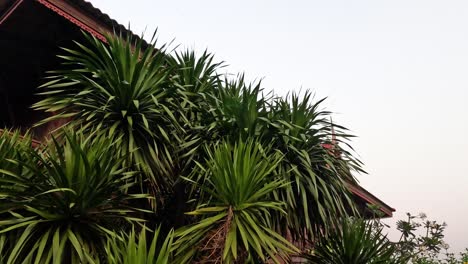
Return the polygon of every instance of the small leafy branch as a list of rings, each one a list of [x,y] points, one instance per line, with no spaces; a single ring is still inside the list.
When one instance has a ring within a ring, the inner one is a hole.
[[[447,226],[446,222],[440,223],[433,220],[429,220],[425,213],[414,215],[407,213],[407,219],[397,221],[396,228],[400,233],[400,237],[398,241],[394,243],[396,247],[394,258],[402,261],[406,260],[414,264],[456,264],[468,262],[468,248],[463,252],[456,254],[449,251],[450,246],[444,241],[444,233]],[[390,227],[379,220],[380,210],[372,206],[368,206],[375,217],[373,223],[376,228]]]
[[[407,220],[399,220],[397,223],[397,229],[401,234],[399,241],[397,243],[400,255],[409,255],[414,263],[431,263],[432,260],[437,260],[442,253],[442,249],[448,250],[448,244],[443,240],[444,236],[444,232],[447,225],[445,222],[441,224],[436,221],[428,220],[426,214],[422,213],[418,215],[414,215],[407,213]],[[448,260],[450,256],[446,255],[446,260]]]

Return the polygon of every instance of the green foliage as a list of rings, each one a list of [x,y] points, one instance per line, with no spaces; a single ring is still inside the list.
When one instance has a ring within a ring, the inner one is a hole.
[[[174,150],[172,146],[177,146],[177,137],[175,132],[179,129],[177,121],[171,111],[172,91],[169,75],[170,69],[167,64],[167,56],[164,52],[164,47],[158,50],[154,48],[157,40],[152,40],[148,48],[142,49],[143,39],[133,40],[130,36],[126,38],[107,36],[107,44],[89,35],[85,35],[87,41],[86,46],[76,42],[77,49],[63,49],[67,55],[58,56],[64,60],[64,70],[50,72],[49,81],[40,87],[46,90],[38,94],[46,97],[32,106],[34,109],[54,112],[53,116],[42,121],[38,125],[57,119],[69,118],[71,126],[89,132],[98,131],[114,139],[121,139],[115,149],[116,154],[127,157],[130,165],[135,165],[139,170],[143,170],[150,180],[151,189],[155,192],[162,186],[166,186],[173,181],[171,171],[173,165],[172,161]]]
[[[239,75],[237,79],[229,79],[226,77],[218,81],[219,89],[213,93],[213,99],[211,102],[213,110],[213,117],[211,126],[213,126],[217,135],[222,138],[230,137],[231,140],[243,139],[261,137],[262,129],[262,117],[266,117],[266,111],[265,106],[266,100],[261,93],[261,83],[251,84],[246,83],[243,75]]]
[[[445,222],[441,224],[436,221],[428,220],[426,214],[422,213],[418,215],[413,215],[407,212],[407,218],[404,220],[398,220],[396,226],[401,235],[399,241],[395,242],[397,249],[395,256],[410,259],[410,263],[419,264],[431,264],[435,263],[454,264],[462,263],[468,260],[468,248],[465,252],[461,252],[458,256],[453,253],[449,252],[449,246],[444,240],[444,233],[447,226]]]
[[[200,153],[199,149],[204,143],[215,141],[216,135],[213,135],[213,116],[212,112],[215,108],[213,101],[213,94],[219,89],[219,77],[217,70],[223,67],[222,63],[213,62],[214,56],[206,51],[202,54],[197,56],[194,51],[187,50],[182,52],[175,52],[174,56],[168,56],[167,59],[170,66],[172,86],[174,87],[174,93],[171,98],[175,107],[173,110],[174,115],[183,131],[178,137],[181,139],[178,146],[179,156],[173,162],[177,164],[178,173],[185,176],[187,171],[190,172],[194,165],[193,161],[203,159],[203,153]]]
[[[8,239],[6,235],[2,234],[1,236],[0,234],[0,263],[5,263],[7,260],[8,255],[7,255],[9,250],[8,245]]]
[[[322,237],[311,251],[303,256],[311,263],[350,263],[388,263],[403,264],[407,263],[418,264],[462,264],[468,260],[468,249],[458,254],[455,254],[448,251],[449,245],[443,241],[446,224],[440,224],[435,221],[427,220],[426,214],[412,215],[407,212],[407,219],[397,221],[397,229],[401,234],[400,240],[396,242],[390,242],[386,237],[383,232],[388,225],[381,222],[379,217],[367,222],[360,220],[346,220],[336,228],[332,230],[327,237]],[[370,210],[376,210],[377,208],[371,206]]]
[[[15,164],[8,160],[23,160],[28,159],[27,154],[32,148],[32,143],[29,134],[21,135],[20,130],[12,131],[5,129],[0,131],[0,169],[7,171],[16,172],[20,168]],[[5,177],[0,170],[0,177]]]
[[[322,109],[324,99],[316,101],[310,91],[281,98],[264,92],[261,83],[247,83],[242,74],[236,78],[218,73],[224,64],[215,62],[212,54],[205,52],[199,55],[192,51],[166,53],[164,46],[157,50],[154,35],[149,45],[130,36],[108,36],[106,43],[86,34],[86,44],[76,43],[75,49],[64,49],[62,69],[50,72],[48,81],[40,87],[40,100],[32,108],[55,114],[37,123],[41,125],[57,119],[67,120],[70,127],[80,134],[62,134],[49,147],[35,151],[26,146],[15,154],[7,149],[16,146],[13,138],[0,153],[7,160],[2,175],[2,212],[0,248],[15,259],[83,262],[140,263],[159,261],[164,264],[171,259],[169,251],[175,251],[177,263],[211,259],[232,263],[287,259],[287,255],[298,251],[283,237],[291,235],[297,241],[316,240],[334,226],[339,218],[358,214],[347,185],[356,183],[352,172],[362,172],[361,162],[353,156],[347,129],[331,122],[331,113]],[[133,230],[144,219],[149,220],[147,226],[162,226],[160,231],[178,229],[162,242],[158,242],[159,228],[148,249],[145,231],[138,236]],[[154,214],[146,215],[141,207],[149,207],[129,201],[134,198],[149,198]]]
[[[330,122],[330,112],[320,110],[323,99],[313,103],[312,92],[306,91],[303,96],[293,94],[286,99],[274,97],[264,97],[261,83],[251,84],[246,84],[242,75],[234,80],[222,79],[210,102],[212,110],[213,120],[205,125],[212,131],[212,141],[217,142],[223,139],[234,143],[240,139],[255,139],[265,147],[272,145],[275,151],[280,151],[284,156],[277,168],[276,174],[287,182],[292,182],[285,188],[279,189],[274,192],[276,199],[285,202],[287,214],[278,214],[272,213],[272,219],[278,231],[285,235],[291,233],[295,239],[313,239],[326,226],[334,222],[338,215],[344,216],[351,212],[356,214],[353,199],[346,185],[356,183],[352,171],[362,172],[361,162],[353,157],[351,153],[339,147],[338,143],[346,143],[351,136],[345,133],[346,129]],[[328,150],[325,145],[332,146]]]
[[[460,253],[461,257],[461,261],[465,262],[463,263],[468,262],[468,248],[465,248],[464,252],[462,252]]]
[[[124,233],[120,236],[109,236],[105,248],[105,255],[106,263],[111,264],[167,264],[171,263],[171,253],[173,242],[173,231],[170,231],[168,235],[165,238],[161,239],[162,235],[159,227],[154,233],[149,246],[147,244],[147,239],[146,230],[144,227],[138,235],[133,228],[129,234]]]
[[[306,257],[310,263],[331,264],[377,264],[404,263],[393,259],[393,255],[395,251],[394,245],[388,240],[386,236],[382,234],[382,228],[376,228],[373,224],[360,219],[345,219],[341,225],[330,231],[328,237],[322,238]]]
[[[270,212],[275,211],[285,213],[282,202],[273,201],[270,194],[276,189],[285,187],[287,183],[280,179],[274,179],[272,174],[283,157],[279,154],[267,156],[261,145],[253,141],[244,142],[240,141],[233,146],[228,143],[222,143],[216,147],[214,151],[208,150],[209,158],[204,165],[200,164],[199,169],[204,176],[196,185],[200,185],[200,191],[204,193],[197,209],[189,214],[196,216],[200,219],[197,223],[178,230],[177,235],[178,239],[176,243],[181,256],[181,263],[191,259],[195,253],[199,253],[198,261],[216,260],[223,263],[242,263],[257,256],[264,262],[268,256],[276,262],[278,258],[287,258],[287,253],[291,253],[296,250],[290,243],[270,228],[269,223]]]
[[[285,157],[278,167],[278,174],[291,184],[284,189],[275,190],[275,198],[286,202],[287,215],[279,220],[277,225],[282,228],[287,227],[297,240],[304,237],[312,239],[321,234],[321,230],[326,229],[333,225],[338,216],[346,216],[349,212],[356,214],[352,196],[346,185],[356,183],[351,171],[362,172],[360,161],[352,157],[350,153],[339,147],[338,143],[345,143],[350,136],[342,132],[345,128],[332,124],[329,120],[330,112],[320,110],[323,99],[316,102],[312,102],[312,94],[307,90],[302,97],[296,94],[292,94],[286,99],[279,98],[275,99],[268,114],[269,122],[264,131],[265,137],[271,137],[274,148],[282,152]],[[287,229],[282,231],[287,234]]]
[[[9,248],[5,263],[33,262],[38,263],[85,263],[100,252],[106,235],[115,235],[114,230],[122,230],[125,223],[136,223],[144,220],[136,218],[136,213],[141,210],[127,206],[130,199],[148,198],[146,195],[127,193],[128,188],[134,184],[135,173],[126,171],[121,165],[120,158],[113,153],[114,143],[104,137],[93,138],[73,133],[64,133],[64,142],[53,140],[49,146],[37,151],[31,150],[28,154],[31,158],[27,160],[6,160],[14,166],[18,166],[17,170],[1,170],[4,176],[0,178],[0,196],[2,208],[0,226],[0,233],[11,240],[3,243]]]

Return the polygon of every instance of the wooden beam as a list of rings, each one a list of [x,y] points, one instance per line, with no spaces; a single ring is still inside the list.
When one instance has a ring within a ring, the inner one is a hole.
[[[348,189],[355,195],[362,199],[366,202],[370,204],[379,206],[379,208],[385,215],[385,217],[392,217],[395,210],[396,209],[392,208],[370,193],[366,190],[360,186],[348,183]]]
[[[105,42],[106,42],[105,34],[113,32],[113,29],[108,27],[103,23],[97,20],[76,6],[72,4],[67,1],[61,0],[36,0],[36,1],[79,27],[83,30],[93,35],[97,38]]]
[[[0,16],[0,25],[5,22],[8,18],[23,2],[23,0],[16,0],[4,14]]]

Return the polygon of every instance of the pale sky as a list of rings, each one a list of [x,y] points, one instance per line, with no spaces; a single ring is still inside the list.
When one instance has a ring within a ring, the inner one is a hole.
[[[248,79],[264,78],[264,87],[282,95],[292,90],[311,89],[316,92],[318,98],[329,97],[323,105],[335,113],[333,120],[351,129],[358,137],[352,143],[370,175],[358,175],[361,185],[396,209],[395,217],[388,221],[393,227],[396,220],[404,218],[406,212],[414,213],[425,212],[430,218],[447,222],[446,239],[456,253],[468,246],[468,15],[468,0],[417,0],[321,1],[317,0],[263,1],[239,1],[201,0],[197,1],[119,0],[88,0],[125,26],[130,22],[134,33],[141,33],[146,27],[149,34],[158,26],[161,43],[175,39],[174,43],[200,51],[206,48],[216,54],[216,58],[229,64],[228,71],[233,73],[246,72]]]

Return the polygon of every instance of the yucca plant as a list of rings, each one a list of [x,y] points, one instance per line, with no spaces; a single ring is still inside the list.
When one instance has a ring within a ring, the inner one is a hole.
[[[10,178],[9,173],[17,173],[22,170],[22,166],[16,163],[12,162],[13,160],[18,161],[25,161],[32,157],[28,153],[32,151],[31,140],[30,136],[27,134],[23,135],[17,130],[12,131],[7,129],[0,129],[0,190],[3,189],[23,190],[23,186],[16,186],[7,180]],[[12,237],[5,234],[0,234],[0,263],[6,263],[9,253],[15,244],[10,242]],[[0,221],[8,217],[10,215],[4,211],[8,206],[0,202]],[[0,191],[0,201],[3,201],[4,195]]]
[[[190,99],[210,93],[217,87],[217,83],[220,76],[218,72],[225,65],[221,62],[214,62],[214,55],[206,51],[197,56],[195,52],[190,50],[186,50],[181,52],[176,51],[174,55],[167,57],[169,65],[171,66],[173,80],[175,84],[185,92],[186,99]],[[190,100],[184,103],[189,104],[196,108],[199,105]]]
[[[0,235],[0,263],[4,263],[6,262],[6,258],[9,250],[8,247],[8,243],[7,236],[5,235]]]
[[[278,175],[291,184],[272,193],[274,199],[284,202],[287,214],[280,214],[272,213],[272,221],[278,230],[284,235],[292,235],[294,240],[305,242],[312,240],[331,224],[340,216],[357,213],[352,196],[346,185],[356,183],[352,172],[363,172],[361,168],[361,162],[342,146],[348,146],[348,141],[352,136],[346,133],[346,128],[333,124],[330,120],[331,113],[321,109],[324,99],[313,102],[313,94],[308,90],[301,96],[294,93],[285,98],[264,95],[260,83],[250,85],[245,83],[242,75],[236,80],[229,80],[221,81],[210,102],[213,115],[213,122],[205,124],[213,131],[211,141],[216,142],[222,139],[235,142],[239,139],[254,138],[264,146],[273,145],[272,150],[282,152],[284,157],[276,168]]]
[[[135,182],[135,173],[122,166],[123,158],[114,154],[114,146],[120,144],[105,137],[85,136],[79,133],[65,132],[63,142],[54,139],[49,146],[29,153],[32,158],[28,160],[9,160],[14,166],[21,166],[20,170],[9,171],[2,169],[3,177],[0,177],[0,203],[2,207],[2,219],[0,223],[0,235],[7,236],[8,252],[4,259],[4,263],[86,263],[99,254],[104,245],[106,235],[113,236],[117,232],[144,221],[140,217],[144,210],[130,206],[129,201],[134,199],[149,198],[147,194],[133,194],[126,192]]]
[[[153,233],[152,238],[147,236],[146,228],[142,228],[138,233],[133,229],[128,233],[123,233],[119,236],[109,236],[105,248],[105,259],[104,263],[111,264],[168,264],[172,263],[173,239],[173,233],[172,229],[164,238],[160,228],[160,227]],[[146,243],[150,242],[149,245]]]
[[[295,247],[273,230],[270,226],[270,216],[273,211],[285,212],[283,208],[284,202],[271,200],[271,194],[274,190],[285,187],[288,183],[283,180],[275,178],[272,174],[282,158],[281,154],[266,155],[262,146],[253,140],[249,140],[246,142],[240,141],[233,145],[225,142],[221,143],[212,150],[207,150],[209,158],[205,163],[200,163],[197,173],[203,175],[196,184],[202,193],[198,209],[187,214],[197,217],[198,223],[179,229],[176,233],[177,239],[178,258],[181,263],[191,261],[203,263],[245,263],[258,259],[265,261],[269,258],[275,262],[296,251]]]
[[[230,246],[220,252],[218,247],[212,249],[222,261],[232,262],[257,258],[265,260],[273,255],[281,257],[294,250],[276,232],[284,236],[291,234],[295,240],[313,239],[333,224],[334,220],[356,211],[346,184],[355,182],[352,171],[361,171],[361,163],[343,148],[347,143],[346,129],[329,121],[330,112],[320,110],[323,100],[314,102],[311,92],[306,92],[303,97],[293,94],[285,99],[263,94],[261,83],[247,84],[242,75],[235,79],[217,74],[222,64],[213,62],[213,56],[206,52],[198,56],[189,51],[177,53],[173,56],[157,48],[154,37],[147,46],[142,39],[108,35],[106,44],[86,34],[86,44],[77,43],[75,49],[64,49],[62,70],[50,72],[49,81],[41,87],[41,100],[34,105],[35,109],[54,113],[54,116],[43,120],[38,125],[57,119],[67,119],[73,128],[82,129],[85,133],[108,137],[113,143],[110,152],[120,159],[127,171],[139,170],[142,177],[133,180],[164,203],[156,212],[155,219],[177,228],[191,221],[198,223],[177,232],[180,243],[179,258],[202,260],[208,256],[208,249],[214,242],[206,238],[224,228],[222,223],[228,223],[233,233],[228,237],[241,237],[238,243],[233,240],[215,240]],[[260,198],[251,191],[234,193],[230,191],[245,188],[245,180],[253,174],[246,171],[227,177],[222,165],[232,171],[241,170],[228,162],[221,163],[218,159],[232,160],[241,151],[247,153],[253,150],[257,165],[249,161],[251,171],[260,170],[259,178],[252,176],[253,189],[264,192]],[[257,226],[247,230],[244,226],[251,224],[244,214],[249,215]],[[251,204],[250,196],[255,197],[255,206],[241,207],[242,203]],[[191,211],[195,218],[181,217],[181,212]],[[238,200],[220,198],[240,194]],[[195,211],[194,203],[187,203],[189,199],[200,201]],[[187,186],[190,181],[197,183],[192,188]],[[261,171],[259,167],[274,164]],[[243,224],[230,224],[239,221],[248,221]],[[194,246],[193,251],[187,250],[190,244]],[[207,146],[218,146],[215,151]],[[267,242],[260,242],[265,237]]]
[[[16,160],[23,160],[28,158],[27,154],[32,148],[32,144],[31,137],[27,133],[22,135],[19,130],[13,130],[13,131],[6,129],[0,129],[0,169],[11,171],[15,171],[15,172],[19,169],[17,165],[9,161],[13,159]],[[0,171],[0,177],[2,177],[2,173]]]
[[[286,188],[275,191],[275,198],[285,202],[288,214],[284,217],[280,214],[277,225],[281,230],[283,234],[290,232],[296,240],[313,240],[331,225],[332,226],[338,217],[357,213],[351,194],[346,184],[355,184],[356,180],[352,174],[353,171],[362,172],[361,162],[353,157],[351,153],[340,147],[340,143],[347,146],[347,139],[352,136],[345,133],[346,129],[338,125],[332,124],[329,119],[331,113],[321,109],[324,99],[313,102],[312,92],[307,91],[301,96],[293,93],[287,98],[277,98],[270,105],[270,109],[266,126],[262,131],[265,139],[273,144],[274,148],[284,154],[284,158],[278,167],[278,174],[291,183]]]
[[[177,93],[173,98],[177,103],[177,108],[176,112],[180,120],[180,125],[184,128],[186,133],[185,144],[181,144],[185,157],[194,154],[197,147],[205,140],[208,133],[209,132],[205,124],[211,121],[211,109],[209,101],[214,91],[218,90],[219,70],[223,67],[222,63],[213,62],[215,56],[206,51],[198,56],[192,51],[187,50],[182,52],[175,52],[174,56],[168,56],[168,62],[171,68],[171,81]]]
[[[252,138],[258,138],[261,134],[261,128],[267,113],[266,104],[267,98],[264,97],[261,82],[253,83],[247,83],[244,78],[244,75],[240,75],[234,79],[225,78],[219,80],[218,89],[213,94],[213,98],[211,101],[211,106],[213,114],[213,120],[207,119],[212,123],[206,123],[206,126],[215,128],[215,134],[221,139],[230,138],[232,140]]]
[[[158,210],[158,218],[169,227],[179,227],[190,222],[184,213],[193,209],[187,202],[188,198],[187,191],[187,182],[182,180],[179,176],[189,174],[193,169],[195,165],[195,161],[204,159],[204,154],[202,146],[207,142],[211,142],[213,137],[213,130],[206,126],[212,119],[211,108],[209,102],[213,92],[217,89],[219,75],[217,71],[223,67],[222,63],[214,62],[214,55],[206,51],[201,54],[197,54],[190,50],[180,51],[176,51],[173,56],[167,56],[168,63],[171,71],[171,84],[175,92],[171,97],[174,108],[173,114],[183,132],[179,134],[180,141],[172,143],[178,151],[172,160],[173,168],[173,173],[175,177],[171,192],[166,197],[166,207],[162,210]]]
[[[314,247],[309,254],[304,256],[309,262],[307,263],[328,264],[396,264],[405,263],[393,258],[396,249],[394,244],[389,241],[387,237],[383,233],[383,228],[361,219],[344,219],[339,226],[330,231],[327,237],[323,237]]]
[[[171,109],[175,91],[170,78],[171,69],[168,63],[164,45],[158,49],[155,48],[156,42],[155,35],[147,46],[142,38],[136,39],[132,37],[106,36],[107,44],[85,33],[86,44],[77,43],[74,49],[62,48],[65,54],[59,56],[63,62],[63,69],[49,72],[48,81],[40,87],[42,100],[33,105],[34,109],[54,113],[54,115],[41,121],[38,125],[57,119],[68,119],[71,126],[82,129],[86,132],[99,131],[111,138],[119,139],[120,145],[114,149],[115,155],[125,156],[129,164],[144,172],[146,176],[153,194],[159,193],[169,186],[173,180],[173,158],[177,150],[180,127]]]

